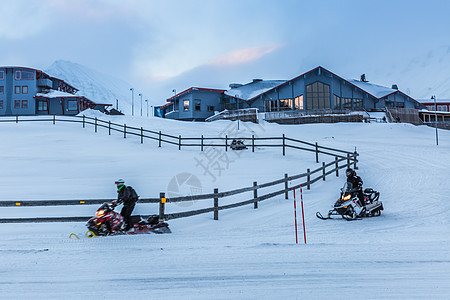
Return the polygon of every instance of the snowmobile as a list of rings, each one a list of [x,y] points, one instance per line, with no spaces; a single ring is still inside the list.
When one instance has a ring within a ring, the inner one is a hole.
[[[247,149],[247,147],[242,140],[239,140],[233,139],[232,144],[231,142],[230,148],[233,150],[242,150]]]
[[[171,233],[167,223],[160,221],[158,215],[152,215],[145,219],[140,216],[131,216],[131,220],[133,225],[129,230],[124,230],[124,220],[121,214],[113,210],[117,205],[104,202],[98,209],[93,217],[87,222],[88,232],[90,232],[97,236],[102,236],[124,234],[154,233],[160,234],[165,233]]]
[[[379,199],[380,193],[370,188],[366,188],[363,192],[364,205],[361,207],[358,196],[358,189],[353,188],[351,183],[346,182],[341,189],[341,194],[338,200],[333,204],[333,209],[329,210],[327,217],[322,216],[320,212],[316,212],[316,216],[320,219],[324,220],[331,219],[333,215],[339,215],[344,219],[349,221],[367,217],[379,216],[384,208],[382,203]]]

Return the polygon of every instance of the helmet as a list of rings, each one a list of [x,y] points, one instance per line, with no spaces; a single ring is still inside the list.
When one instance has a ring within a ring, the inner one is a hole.
[[[355,171],[353,169],[349,168],[346,170],[346,176],[349,177],[354,175],[355,173]]]
[[[117,179],[119,180],[115,181],[115,185],[116,184],[118,188],[124,185],[124,180],[122,179]]]

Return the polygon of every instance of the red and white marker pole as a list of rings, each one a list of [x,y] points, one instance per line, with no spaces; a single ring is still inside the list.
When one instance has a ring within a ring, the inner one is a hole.
[[[294,210],[295,226],[295,232],[296,244],[298,244],[298,240],[297,227],[297,222],[296,205],[296,199],[295,188],[293,188],[294,200]]]
[[[306,236],[305,221],[304,214],[303,199],[302,190],[302,186],[300,185],[301,200],[302,214],[303,224],[304,240],[305,245],[306,243]]]

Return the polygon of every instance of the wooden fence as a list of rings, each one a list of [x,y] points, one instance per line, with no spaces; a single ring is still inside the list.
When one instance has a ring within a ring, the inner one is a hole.
[[[160,148],[164,143],[175,146],[180,150],[185,147],[198,147],[202,152],[207,147],[220,147],[227,151],[233,139],[237,139],[246,141],[246,145],[254,152],[256,147],[271,147],[280,148],[284,157],[288,148],[312,152],[314,152],[316,157],[316,163],[319,163],[319,154],[329,155],[334,157],[345,158],[348,156],[354,156],[356,152],[351,152],[318,145],[318,143],[312,143],[292,138],[286,137],[284,134],[279,137],[256,137],[253,135],[250,137],[230,137],[226,135],[222,137],[186,137],[172,135],[163,133],[160,131],[147,130],[142,127],[138,128],[124,124],[119,124],[94,118],[83,116],[58,116],[53,115],[39,118],[33,117],[16,116],[12,117],[4,117],[0,118],[0,123],[9,122],[17,123],[22,122],[51,122],[55,124],[59,122],[80,123],[84,129],[88,125],[93,126],[96,133],[101,128],[107,129],[109,136],[114,132],[120,132],[125,140],[128,136],[138,136],[142,145],[145,139],[156,141]]]
[[[315,152],[316,162],[319,162],[319,153],[335,157],[333,161],[328,163],[322,162],[322,166],[312,171],[308,168],[305,173],[290,176],[286,173],[284,178],[263,184],[259,184],[255,181],[252,186],[241,188],[235,190],[220,192],[216,187],[213,193],[180,197],[166,198],[165,193],[160,193],[159,198],[145,198],[139,199],[139,203],[159,203],[159,218],[167,220],[213,212],[215,220],[218,220],[220,210],[228,209],[251,204],[258,209],[258,203],[285,193],[285,199],[288,199],[288,192],[292,189],[302,186],[310,189],[311,185],[320,180],[325,181],[327,176],[333,173],[339,176],[339,169],[351,167],[357,169],[358,153],[345,151],[322,146],[294,139],[283,137],[267,138],[242,138],[238,139],[251,140],[252,152],[257,147],[282,147],[284,156],[287,148]],[[209,146],[223,147],[228,150],[230,137],[220,138],[183,138],[190,143],[183,144],[181,136],[178,136],[178,143],[167,140],[167,138],[177,138],[177,137],[141,128],[130,127],[100,120],[96,118],[78,117],[71,119],[59,119],[54,116],[49,118],[20,120],[21,121],[51,121],[54,125],[56,121],[71,122],[81,122],[85,128],[86,124],[94,125],[96,133],[98,127],[108,128],[109,135],[113,131],[118,131],[124,134],[124,138],[129,134],[139,136],[142,144],[144,138],[157,140],[160,147],[163,142],[178,145],[179,151],[182,147],[201,147],[202,152],[204,147]],[[94,199],[90,200],[57,200],[35,201],[0,201],[0,207],[56,206],[83,205],[93,205],[111,201],[114,199]],[[165,203],[185,202],[194,200],[213,200],[213,206],[196,210],[165,214]],[[82,216],[80,217],[53,217],[31,218],[0,218],[0,223],[54,222],[86,222],[91,216]],[[219,206],[219,199],[250,192],[253,196],[244,201]],[[281,185],[281,189],[261,195],[264,188]],[[280,141],[282,144],[257,144],[257,141],[266,141],[268,140]],[[0,119],[0,122],[20,122],[17,116],[14,120]],[[206,141],[221,141],[225,144],[210,143]],[[289,144],[289,142],[297,143],[297,145]],[[305,180],[299,184],[298,180]],[[157,136],[148,136],[149,133]],[[306,146],[298,146],[299,143]],[[195,141],[201,142],[196,145]]]

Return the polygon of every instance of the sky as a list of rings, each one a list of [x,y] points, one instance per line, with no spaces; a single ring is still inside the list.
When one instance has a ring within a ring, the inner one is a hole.
[[[53,0],[23,0],[9,1],[1,0],[0,21],[0,65],[21,65],[45,70],[58,59],[71,61],[126,81],[154,102],[162,102],[173,95],[172,90],[180,91],[193,86],[225,88],[232,82],[245,83],[255,78],[270,79],[290,79],[320,65],[346,78],[357,78],[364,73],[369,81],[388,86],[395,83],[402,89],[413,92],[421,77],[450,77],[445,73],[436,74],[436,70],[443,60],[450,65],[450,17],[450,2],[442,0],[418,1],[367,1],[239,0],[177,0],[126,0],[79,0],[75,1]],[[420,71],[416,64],[425,64],[433,56],[436,67]],[[412,74],[408,80],[402,79],[406,71]],[[431,89],[434,82],[431,78],[427,88]]]

